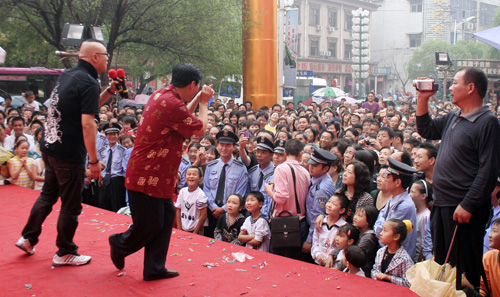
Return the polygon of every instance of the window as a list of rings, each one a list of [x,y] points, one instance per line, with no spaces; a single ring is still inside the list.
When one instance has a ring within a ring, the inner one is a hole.
[[[352,49],[353,49],[352,45],[352,41],[345,41],[344,50],[344,59],[351,59],[352,55]]]
[[[310,5],[310,9],[309,24],[315,26],[320,25],[320,8],[321,7],[317,6]]]
[[[414,13],[418,12],[422,12],[422,0],[411,0],[410,4],[411,6],[411,12]]]
[[[421,45],[422,41],[422,34],[409,34],[409,41],[410,47],[419,47]]]
[[[335,9],[329,9],[328,14],[328,26],[331,27],[337,28],[337,10]]]
[[[328,50],[330,53],[330,57],[332,58],[336,58],[337,56],[337,39],[328,39]]]
[[[351,31],[352,29],[353,24],[352,21],[352,17],[353,17],[351,13],[346,11],[345,12],[345,26],[344,30]]]
[[[309,40],[310,47],[309,56],[311,57],[315,57],[319,56],[319,37],[310,37]]]

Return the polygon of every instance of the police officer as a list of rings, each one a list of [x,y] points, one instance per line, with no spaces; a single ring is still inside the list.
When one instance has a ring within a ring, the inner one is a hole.
[[[309,165],[309,170],[311,177],[311,183],[306,200],[306,216],[309,227],[309,231],[306,242],[304,242],[303,249],[303,253],[310,253],[314,229],[315,227],[314,223],[319,214],[325,214],[325,206],[331,196],[335,193],[336,189],[334,182],[328,173],[330,169],[331,163],[337,159],[337,156],[327,151],[312,146],[313,151],[309,160],[308,161]]]
[[[192,165],[190,161],[187,157],[183,155],[181,159],[181,162],[179,168],[179,172],[181,176],[181,181],[178,186],[179,189],[183,188],[187,186],[187,183],[185,179],[185,173],[188,168]]]
[[[126,191],[124,185],[124,180],[126,168],[128,160],[127,155],[127,149],[118,143],[118,136],[121,129],[120,125],[116,123],[110,123],[105,127],[104,132],[109,143],[103,147],[98,151],[98,157],[106,167],[102,169],[102,175],[103,177],[99,191],[99,207],[116,212],[122,207],[126,206]]]
[[[377,236],[380,234],[383,224],[387,219],[394,218],[402,220],[410,220],[413,226],[416,226],[416,210],[415,205],[407,190],[412,180],[413,175],[418,172],[414,168],[404,163],[398,161],[390,157],[388,160],[390,166],[384,174],[383,184],[385,183],[384,187],[392,194],[392,198],[387,203],[380,211],[374,226],[374,230]],[[413,260],[416,261],[416,244],[417,232],[410,232],[402,243],[404,248]]]
[[[205,235],[213,238],[213,233],[218,219],[226,210],[225,204],[229,195],[234,194],[246,195],[248,191],[248,175],[247,170],[244,164],[233,157],[233,152],[238,141],[237,135],[230,131],[226,130],[221,130],[216,136],[218,142],[217,149],[221,157],[208,163],[205,171],[204,184],[203,189],[208,198],[208,212],[209,225],[205,230]]]
[[[265,200],[263,205],[261,209],[261,213],[265,216],[269,217],[269,212],[271,207],[272,201],[271,196],[270,198],[264,190],[264,184],[270,180],[274,180],[274,169],[275,167],[271,161],[272,161],[275,146],[274,145],[271,140],[264,136],[257,137],[256,157],[258,164],[249,169],[248,174],[249,181],[250,185],[250,191],[257,191],[261,192],[264,196]]]
[[[286,141],[281,139],[282,140],[277,140],[274,145],[275,145],[273,160],[273,163],[275,167],[276,167],[286,161],[287,157],[285,150],[285,147]]]

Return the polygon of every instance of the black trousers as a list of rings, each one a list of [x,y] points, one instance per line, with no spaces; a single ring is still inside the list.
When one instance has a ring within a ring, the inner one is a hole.
[[[479,287],[482,268],[483,242],[486,227],[489,217],[491,208],[489,204],[486,204],[478,208],[473,211],[470,222],[459,224],[457,233],[450,256],[449,262],[452,266],[456,266],[459,276],[464,271],[468,281],[475,287]],[[444,264],[457,222],[453,220],[453,215],[455,211],[456,207],[439,207],[433,206],[431,213],[431,230],[433,245],[435,256],[435,261],[440,264]],[[459,286],[459,282],[457,282],[457,287]]]
[[[133,223],[125,233],[111,235],[109,239],[111,247],[116,254],[125,257],[138,251],[145,246],[143,276],[148,277],[166,272],[165,264],[171,235],[176,212],[172,199],[155,198],[139,192],[129,190],[129,204]]]
[[[126,206],[126,189],[124,185],[125,178],[122,176],[118,176],[116,177],[112,177],[109,185],[102,185],[99,189],[99,193],[98,197],[99,203],[99,207],[110,211],[117,212],[121,208]]]
[[[58,250],[57,255],[62,256],[68,254],[75,254],[79,247],[72,241],[78,224],[78,217],[83,209],[81,204],[83,184],[85,169],[83,164],[75,163],[62,160],[43,154],[43,158],[46,167],[45,176],[45,181],[40,195],[33,206],[27,223],[22,232],[23,237],[29,240],[32,245],[37,245],[42,229],[42,225],[46,218],[51,212],[53,206],[60,196],[62,204],[57,224],[57,229],[58,233],[56,243]]]

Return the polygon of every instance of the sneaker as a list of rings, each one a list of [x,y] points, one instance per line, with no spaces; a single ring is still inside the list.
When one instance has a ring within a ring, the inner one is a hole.
[[[91,260],[90,256],[68,254],[63,256],[58,256],[56,253],[53,258],[53,263],[52,265],[57,267],[62,266],[77,266],[84,265],[88,264]]]
[[[31,244],[29,240],[23,237],[21,237],[16,243],[15,245],[19,248],[26,252],[29,255],[33,255],[35,251],[35,249]]]

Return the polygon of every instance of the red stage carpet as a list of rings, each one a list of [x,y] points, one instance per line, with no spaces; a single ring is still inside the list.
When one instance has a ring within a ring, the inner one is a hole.
[[[190,234],[178,230],[173,234],[167,261],[168,268],[178,270],[181,276],[173,279],[148,282],[142,280],[142,251],[126,258],[126,265],[122,275],[113,265],[109,257],[108,236],[113,233],[123,232],[131,222],[131,218],[85,205],[79,220],[79,225],[74,241],[79,245],[81,254],[92,255],[92,260],[89,265],[78,267],[50,267],[55,252],[56,222],[60,205],[56,204],[53,211],[44,224],[43,231],[34,255],[28,256],[15,246],[38,192],[16,186],[0,186],[0,224],[1,228],[0,259],[0,296],[237,296],[241,295],[254,296],[306,296],[312,294],[319,296],[417,296],[406,288],[344,273],[221,242],[211,242],[209,238]],[[255,258],[243,262],[234,262],[231,253],[242,251]],[[217,263],[213,268],[205,267],[205,263]]]

